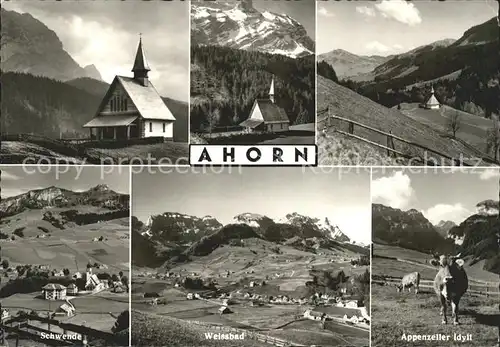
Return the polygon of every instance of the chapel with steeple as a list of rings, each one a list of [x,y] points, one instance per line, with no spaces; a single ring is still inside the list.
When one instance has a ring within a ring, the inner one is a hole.
[[[271,82],[268,94],[268,99],[257,99],[255,100],[248,118],[239,125],[244,128],[246,132],[281,132],[288,131],[290,122],[285,110],[276,103],[275,94],[275,83],[274,76],[272,76]]]
[[[151,70],[146,57],[141,36],[137,49],[132,69],[133,77],[115,76],[99,106],[93,118],[82,127],[89,129],[91,139],[104,140],[114,140],[153,137],[162,137],[167,140],[172,140],[175,118],[149,79],[148,75]]]

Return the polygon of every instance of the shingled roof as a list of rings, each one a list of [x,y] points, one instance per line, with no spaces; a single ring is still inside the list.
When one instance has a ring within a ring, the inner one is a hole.
[[[139,81],[129,77],[117,76],[117,78],[124,88],[143,118],[148,119],[170,120],[175,121],[175,118],[171,112],[165,104],[163,100],[150,81],[147,86],[143,86]]]
[[[286,114],[285,110],[274,103],[268,99],[257,99],[255,102],[258,106],[263,116],[265,123],[278,123],[289,122],[288,116]]]
[[[63,285],[59,284],[50,283],[41,288],[45,290],[62,290],[67,288]]]

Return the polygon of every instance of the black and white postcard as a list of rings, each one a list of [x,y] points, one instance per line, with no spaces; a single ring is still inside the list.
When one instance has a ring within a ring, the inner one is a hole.
[[[107,167],[104,172],[98,167],[30,167],[11,167],[1,166],[0,235],[0,295],[1,327],[0,346],[127,346],[129,342],[129,299],[130,207],[129,168]]]
[[[325,171],[295,168],[234,168],[201,172],[192,167],[191,171],[162,173],[160,169],[133,175],[132,260],[131,326],[132,346],[266,346],[270,344],[286,346],[365,346],[369,344],[370,315],[370,220],[369,171],[347,173],[331,169]]]
[[[2,22],[1,53],[2,82],[1,125],[2,148],[0,158],[3,164],[16,163],[109,164],[187,164],[188,151],[189,45],[189,3],[182,1],[163,2],[125,1],[2,1],[1,18]]]
[[[373,241],[372,258],[372,346],[495,346],[500,335],[499,300],[500,296],[499,277],[500,270],[499,187],[500,174],[498,169],[460,169],[452,170],[448,169],[408,170],[397,169],[373,173],[372,190],[372,237]]]
[[[280,1],[247,0],[243,1],[191,1],[191,90],[190,101],[191,147],[208,148],[212,154],[223,150],[219,147],[213,147],[209,145],[265,145],[270,146],[291,145],[315,147],[315,137],[315,1]],[[213,164],[216,160],[204,161],[197,153],[192,152],[191,163]],[[244,153],[236,152],[234,164],[247,164]],[[217,160],[218,164],[226,164],[224,160]],[[285,164],[294,163],[287,159]],[[285,152],[291,149],[284,147]]]
[[[500,75],[499,6],[497,0],[459,1],[421,1],[383,0],[379,1],[318,1],[317,6],[317,58],[318,62],[317,93],[318,140],[319,164],[332,165],[445,166],[449,165],[480,166],[500,165],[499,153]]]

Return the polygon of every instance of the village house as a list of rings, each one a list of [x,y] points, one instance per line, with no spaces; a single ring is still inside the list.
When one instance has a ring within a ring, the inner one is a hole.
[[[10,316],[9,310],[7,309],[1,309],[0,317],[0,321],[3,321],[9,318]]]
[[[64,285],[58,284],[50,283],[42,287],[42,296],[47,300],[65,300],[66,298],[67,293],[67,289]]]
[[[67,295],[77,295],[78,293],[78,287],[73,283],[71,283],[67,288]]]
[[[421,106],[426,109],[439,109],[441,105],[440,103],[435,96],[435,94],[433,86],[431,86],[431,94],[430,96],[424,104],[422,105]]]
[[[239,125],[244,128],[246,132],[267,132],[271,133],[288,131],[290,122],[285,110],[275,103],[274,84],[274,78],[273,76],[269,92],[269,99],[257,99],[255,100],[248,118]]]
[[[305,311],[303,315],[305,319],[306,318],[311,320],[320,321],[326,319],[326,314],[324,313],[312,311],[312,310],[309,309]]]
[[[72,303],[70,301],[66,300],[66,303],[62,304],[57,310],[54,314],[59,315],[63,314],[69,317],[75,315],[76,310]]]
[[[169,140],[173,139],[173,130],[175,118],[162,99],[149,79],[148,74],[151,70],[145,56],[141,39],[140,39],[132,71],[135,77],[116,76],[110,86],[97,110],[95,117],[83,126],[90,130],[90,138],[100,140],[107,139],[111,140],[153,137],[162,137]],[[95,135],[93,129],[97,129]]]

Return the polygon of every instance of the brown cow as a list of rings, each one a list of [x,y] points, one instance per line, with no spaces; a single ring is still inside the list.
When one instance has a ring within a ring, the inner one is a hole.
[[[458,319],[458,307],[460,299],[467,290],[468,288],[468,277],[463,267],[464,261],[457,256],[448,257],[444,255],[440,255],[439,260],[435,259],[430,260],[432,265],[439,267],[439,270],[434,279],[434,289],[440,300],[441,306],[442,323],[447,325],[447,319],[446,314],[447,304],[451,304],[453,324],[459,324]]]
[[[413,272],[403,276],[401,283],[397,285],[397,288],[398,292],[404,291],[406,287],[410,292],[412,287],[416,288],[415,289],[415,294],[417,294],[419,289],[420,278],[420,274],[417,272]]]

